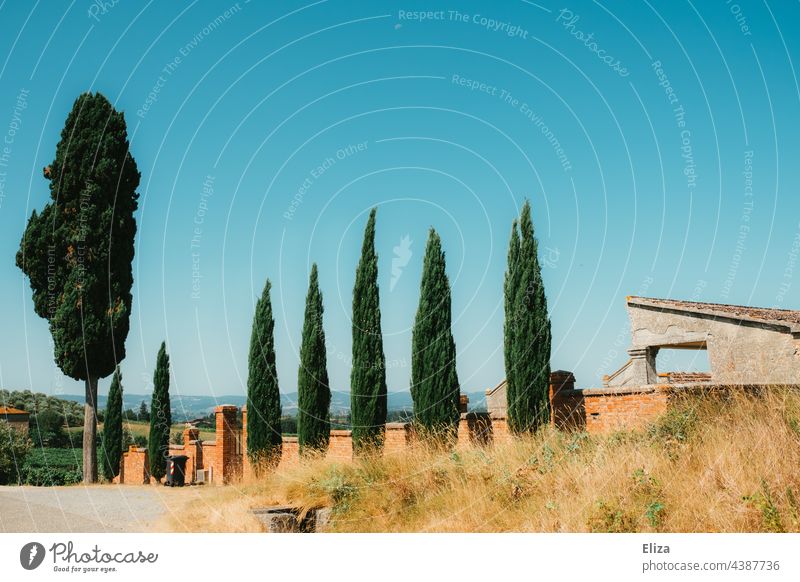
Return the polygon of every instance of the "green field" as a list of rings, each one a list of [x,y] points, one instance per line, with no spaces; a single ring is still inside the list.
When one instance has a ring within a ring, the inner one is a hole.
[[[125,421],[124,424],[127,430],[129,430],[133,437],[141,436],[148,437],[149,433],[149,422],[145,421]],[[200,440],[212,441],[215,440],[216,436],[215,430],[208,428],[200,428]],[[72,427],[66,429],[73,437],[74,442],[81,443],[80,437],[82,432],[82,427]],[[181,434],[185,426],[183,423],[172,424],[171,433],[171,437],[177,434]],[[98,432],[103,431],[103,423],[98,423]]]
[[[82,479],[82,449],[76,448],[52,448],[41,447],[33,448],[26,457],[20,472],[22,484],[41,486],[78,484]],[[103,453],[98,449],[98,461]]]

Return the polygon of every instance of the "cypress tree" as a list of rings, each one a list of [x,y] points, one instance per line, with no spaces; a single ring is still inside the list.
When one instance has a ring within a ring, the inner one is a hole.
[[[119,473],[119,465],[122,453],[123,439],[122,411],[123,401],[122,375],[118,366],[114,373],[108,396],[103,429],[103,448],[104,452],[103,463],[103,476],[110,481]]]
[[[252,327],[248,365],[247,453],[257,475],[280,460],[282,444],[281,425],[281,406],[276,364],[274,341],[274,321],[270,297],[271,283],[268,279],[257,303]]]
[[[507,401],[514,401],[516,393],[516,385],[513,378],[514,369],[513,362],[514,333],[516,324],[514,316],[515,302],[515,297],[518,281],[518,266],[520,242],[519,238],[518,223],[516,218],[512,224],[504,285],[504,356],[506,380]]]
[[[511,363],[512,381],[508,386],[508,417],[510,429],[515,433],[532,432],[549,420],[548,390],[551,347],[551,331],[544,288],[538,256],[538,243],[534,235],[530,204],[527,200],[523,207],[520,219],[520,238],[517,264],[512,268],[514,285],[513,300]]]
[[[422,432],[439,436],[445,439],[456,437],[459,418],[459,384],[456,367],[456,350],[451,328],[451,290],[446,272],[445,257],[439,236],[432,227],[429,233],[424,260],[419,304],[412,334],[412,369],[411,388],[415,422]]]
[[[154,386],[150,410],[150,425],[148,441],[148,451],[151,476],[159,480],[166,474],[166,458],[169,454],[169,447],[170,429],[172,424],[169,391],[169,359],[164,342],[162,342],[157,358],[153,381]]]
[[[85,93],[76,100],[63,128],[53,161],[45,170],[45,177],[50,180],[50,200],[39,213],[32,212],[16,256],[16,264],[30,280],[35,313],[48,321],[53,341],[55,362],[66,376],[85,382],[83,448],[83,481],[88,483],[97,481],[97,381],[112,373],[125,356],[125,341],[128,335],[133,277],[131,265],[134,254],[135,220],[140,174],[130,154],[125,119],[102,94]]]
[[[311,272],[306,302],[298,378],[298,439],[301,455],[316,451],[321,452],[327,449],[330,436],[329,407],[331,398],[326,360],[325,336],[323,326],[323,303],[321,293],[319,289],[317,265],[313,263]]]
[[[353,296],[352,339],[351,404],[353,447],[356,453],[366,452],[371,448],[381,448],[387,414],[387,391],[379,299],[378,274],[378,259],[374,249],[376,209],[372,208],[365,230],[360,261],[357,268]]]

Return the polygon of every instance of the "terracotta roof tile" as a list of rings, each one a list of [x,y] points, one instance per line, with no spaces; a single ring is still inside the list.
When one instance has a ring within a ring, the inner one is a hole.
[[[5,406],[0,406],[0,415],[11,415],[26,414],[30,414],[26,411],[22,410],[11,407]]]

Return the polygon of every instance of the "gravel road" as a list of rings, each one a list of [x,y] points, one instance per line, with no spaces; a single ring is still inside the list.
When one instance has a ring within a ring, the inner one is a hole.
[[[199,494],[198,488],[178,488],[174,489],[158,486],[104,485],[89,486],[76,485],[67,487],[0,487],[0,532],[154,532],[153,525],[173,507]]]

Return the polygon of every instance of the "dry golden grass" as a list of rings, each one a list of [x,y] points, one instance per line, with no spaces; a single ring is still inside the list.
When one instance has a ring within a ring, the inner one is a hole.
[[[602,531],[607,532],[733,532],[800,531],[800,393],[786,388],[757,396],[740,393],[687,398],[647,430],[599,436],[559,432],[548,428],[534,436],[483,449],[441,451],[418,445],[399,455],[347,463],[318,459],[271,475],[253,483],[204,491],[204,502],[187,504],[165,527],[180,531],[259,531],[250,508],[287,503],[305,508],[333,506],[332,532],[503,532],[507,531],[558,532]]]

